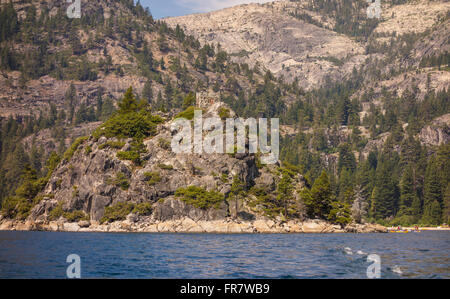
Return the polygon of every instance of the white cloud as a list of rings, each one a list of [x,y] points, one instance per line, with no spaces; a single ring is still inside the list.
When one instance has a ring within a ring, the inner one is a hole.
[[[246,3],[260,3],[271,2],[275,0],[177,0],[179,4],[185,7],[191,8],[198,11],[206,12],[220,9]]]

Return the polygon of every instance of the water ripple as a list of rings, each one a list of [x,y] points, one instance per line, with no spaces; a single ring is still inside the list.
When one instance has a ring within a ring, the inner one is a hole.
[[[117,234],[81,233],[16,232],[0,232],[0,278],[65,278],[67,254],[77,253],[82,259],[82,276],[86,278],[292,278],[366,278],[366,270],[371,263],[367,261],[368,254],[378,254],[381,258],[382,278],[450,278],[450,232],[425,232],[418,234],[323,234],[307,235],[303,234],[281,235],[274,234],[262,235],[247,234],[237,235],[205,234]]]

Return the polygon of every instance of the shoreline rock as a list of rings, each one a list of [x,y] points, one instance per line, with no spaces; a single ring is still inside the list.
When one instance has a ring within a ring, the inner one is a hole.
[[[164,221],[140,221],[134,222],[129,219],[106,224],[100,224],[95,221],[81,221],[78,223],[72,223],[56,221],[46,222],[42,223],[30,221],[18,221],[7,219],[0,221],[0,231],[42,231],[65,232],[98,232],[121,233],[125,232],[134,233],[208,233],[231,234],[244,234],[255,233],[259,234],[280,233],[286,234],[291,233],[388,233],[387,228],[377,224],[349,224],[345,228],[320,220],[297,221],[293,220],[286,222],[276,222],[272,220],[237,221],[233,219],[229,218],[221,220],[205,221],[195,221],[190,218],[186,217],[181,219]]]

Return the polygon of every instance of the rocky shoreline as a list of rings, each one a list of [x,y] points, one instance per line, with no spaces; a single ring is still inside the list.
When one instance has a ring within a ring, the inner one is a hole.
[[[18,221],[6,219],[0,222],[0,231],[37,231],[82,232],[110,232],[153,233],[221,233],[228,234],[251,233],[385,233],[389,231],[386,228],[377,224],[358,224],[352,223],[343,228],[338,225],[334,225],[322,220],[275,222],[271,220],[237,221],[229,219],[210,221],[195,221],[187,217],[182,219],[165,221],[134,221],[130,219],[115,222],[107,224],[100,224],[97,222],[81,221],[77,223],[70,223],[62,221],[39,222],[27,221]]]

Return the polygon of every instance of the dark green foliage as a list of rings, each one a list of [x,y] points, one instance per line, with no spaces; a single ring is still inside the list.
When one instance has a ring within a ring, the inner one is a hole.
[[[147,216],[151,214],[152,210],[152,205],[146,202],[137,204],[129,202],[123,203],[124,202],[119,202],[115,204],[105,208],[105,212],[103,217],[101,218],[100,223],[110,223],[116,221],[120,221],[125,220],[127,216],[131,213],[136,214],[140,216]]]
[[[107,142],[100,145],[99,144],[99,149],[111,148],[114,149],[122,149],[124,147],[125,143],[126,142],[120,141],[107,141]]]
[[[218,209],[224,201],[224,195],[216,191],[207,191],[203,188],[195,186],[190,186],[186,188],[180,188],[176,191],[175,196],[188,204],[200,209],[206,209],[213,208]]]
[[[159,172],[145,172],[144,175],[145,179],[150,186],[152,186],[160,182],[162,179]]]
[[[331,203],[331,209],[328,215],[328,221],[340,225],[344,227],[352,221],[349,204],[345,203],[342,203],[338,201],[335,201]]]
[[[245,196],[246,186],[245,182],[241,181],[237,175],[233,176],[233,181],[231,186],[230,195],[233,200],[234,200],[235,206],[235,217],[237,217],[239,212],[239,199],[240,199]]]
[[[433,67],[437,66],[440,70],[442,66],[446,67],[445,66],[449,67],[450,65],[450,54],[448,51],[444,51],[446,52],[435,55],[423,57],[420,63],[421,68],[422,67]]]
[[[172,170],[173,168],[173,166],[171,165],[160,163],[159,162],[158,167],[165,170]]]
[[[443,198],[443,192],[438,170],[438,166],[436,158],[432,157],[429,162],[426,173],[424,187],[423,215],[422,222],[428,224],[436,225],[441,222],[441,218]]]
[[[220,107],[218,111],[219,117],[223,120],[224,120],[231,117],[230,112],[230,110],[228,108],[222,107],[221,108]]]
[[[171,141],[167,139],[163,138],[159,138],[161,139],[158,139],[158,146],[159,146],[164,149],[166,150],[170,150],[171,148]]]
[[[105,223],[117,221],[125,220],[127,215],[131,213],[134,209],[135,207],[133,203],[127,203],[119,202],[111,206],[105,208],[105,212],[103,217],[101,218],[100,223]]]
[[[277,187],[277,201],[281,202],[282,207],[283,205],[284,211],[284,216],[286,220],[288,216],[288,205],[291,200],[292,202],[293,196],[293,187],[291,173],[287,170],[283,169],[285,170],[282,170],[282,177]]]
[[[411,220],[415,223],[416,218],[418,215],[414,213],[413,208],[413,203],[418,201],[417,188],[415,178],[415,170],[410,166],[405,169],[402,178],[400,182],[400,204],[399,209],[398,216],[411,216]]]
[[[316,217],[320,219],[327,219],[331,209],[331,204],[333,200],[333,197],[329,179],[327,174],[324,170],[319,178],[315,181],[310,194],[310,198],[308,198],[308,194],[303,194],[306,195],[307,202],[305,204],[311,216]]]
[[[117,153],[117,157],[122,160],[128,160],[133,161],[135,165],[141,165],[142,161],[141,158],[141,154],[146,153],[147,151],[146,147],[142,142],[141,140],[137,140],[132,142],[130,147],[129,150],[125,151],[121,151]]]
[[[184,118],[190,120],[192,120],[194,117],[195,110],[201,110],[201,109],[194,106],[190,106],[183,111],[178,114],[177,115],[175,118]]]
[[[191,93],[190,93],[184,98],[183,102],[182,109],[186,109],[190,107],[195,105],[196,103],[196,98],[195,94]]]
[[[84,142],[89,138],[85,136],[86,137],[81,137],[77,138],[68,150],[64,153],[63,158],[65,161],[69,161],[73,156],[80,145],[84,143]]]
[[[100,136],[102,135],[108,138],[116,137],[121,138],[134,138],[139,139],[147,137],[156,134],[156,125],[155,121],[159,123],[160,119],[154,117],[144,110],[139,112],[133,112],[122,114],[117,114],[104,123],[94,134],[94,136]]]
[[[36,170],[27,164],[21,176],[22,183],[15,191],[15,195],[13,196],[6,197],[2,204],[1,212],[5,217],[23,220],[27,218],[32,208],[42,200],[43,196],[38,195],[45,187],[50,177],[60,160],[59,156],[52,152],[46,163],[46,176],[39,178],[38,177]]]
[[[116,186],[121,188],[123,190],[128,190],[128,189],[130,185],[128,178],[124,173],[120,172],[116,174],[116,177],[109,180],[109,183]]]
[[[135,204],[132,212],[140,216],[147,216],[151,215],[152,211],[152,204],[147,202],[143,203]]]
[[[141,139],[154,135],[156,132],[156,125],[163,121],[161,117],[152,115],[150,112],[145,109],[145,103],[137,101],[130,86],[122,99],[119,103],[119,111],[109,119],[93,133],[94,137],[98,138],[101,136],[110,137]]]
[[[343,144],[339,146],[339,154],[338,167],[338,171],[340,172],[344,169],[350,172],[351,174],[356,168],[356,161],[353,153],[351,150],[351,146],[348,144]]]
[[[83,220],[89,220],[89,216],[83,211],[77,210],[75,210],[71,212],[65,212],[63,213],[63,217],[67,219],[68,222],[77,222]]]
[[[11,1],[7,3],[0,6],[0,43],[11,38],[15,36],[15,35],[19,30],[19,26],[17,14]]]
[[[395,209],[397,197],[396,190],[396,185],[393,180],[391,171],[386,162],[380,165],[377,169],[375,184],[372,195],[372,214],[375,218],[382,219],[395,215]]]

